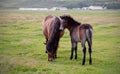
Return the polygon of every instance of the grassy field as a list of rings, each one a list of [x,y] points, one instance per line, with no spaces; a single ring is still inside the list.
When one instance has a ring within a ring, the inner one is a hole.
[[[119,74],[120,72],[120,10],[115,10],[95,11],[65,11],[47,12],[49,11],[43,12],[27,11],[7,10],[0,10],[0,74]],[[94,29],[93,44],[92,50],[93,50],[92,56],[93,60],[93,65],[89,65],[88,62],[89,57],[87,51],[86,65],[84,66],[81,65],[82,59],[82,49],[80,44],[79,42],[78,49],[78,59],[69,60],[70,55],[71,51],[71,46],[70,41],[69,34],[68,30],[65,30],[65,34],[64,35],[61,39],[59,45],[58,53],[58,57],[55,61],[51,62],[47,62],[47,55],[45,52],[45,45],[42,43],[46,41],[45,40],[44,37],[42,33],[42,21],[45,16],[49,15],[50,14],[55,15],[57,16],[65,14],[69,14],[75,18],[77,20],[82,23],[88,23],[92,25]]]

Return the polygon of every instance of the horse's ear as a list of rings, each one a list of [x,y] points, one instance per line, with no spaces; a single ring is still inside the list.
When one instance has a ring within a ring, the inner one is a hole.
[[[59,17],[62,19],[62,16]]]

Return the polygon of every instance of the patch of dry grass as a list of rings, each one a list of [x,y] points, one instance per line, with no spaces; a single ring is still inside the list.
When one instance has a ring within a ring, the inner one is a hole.
[[[2,63],[6,62],[12,65],[19,65],[31,67],[34,67],[38,65],[38,61],[34,60],[36,59],[31,58],[27,57],[29,58],[23,57],[19,57],[5,56],[0,56],[1,61],[0,62],[1,65]],[[5,61],[8,60],[10,61]]]

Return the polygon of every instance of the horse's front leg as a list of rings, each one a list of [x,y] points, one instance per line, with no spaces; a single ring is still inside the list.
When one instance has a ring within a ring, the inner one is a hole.
[[[77,47],[77,43],[73,42],[70,43],[72,43],[71,54],[70,58],[72,61],[73,55],[73,53],[76,47]]]
[[[57,58],[57,51],[56,49],[54,56],[54,58]]]
[[[58,44],[56,45],[54,45],[53,53],[53,57],[54,59],[57,58],[57,54]]]
[[[43,44],[47,45],[48,39],[46,37],[46,43]],[[45,53],[47,53],[47,49],[46,48]]]
[[[56,55],[56,51],[55,50],[51,53],[54,55],[52,57],[55,61]]]

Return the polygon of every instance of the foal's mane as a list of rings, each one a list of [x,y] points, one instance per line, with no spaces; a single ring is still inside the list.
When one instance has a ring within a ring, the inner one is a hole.
[[[70,24],[78,25],[82,24],[81,23],[72,18],[70,15],[64,15],[60,17],[62,18],[60,19],[63,19],[68,20]]]

